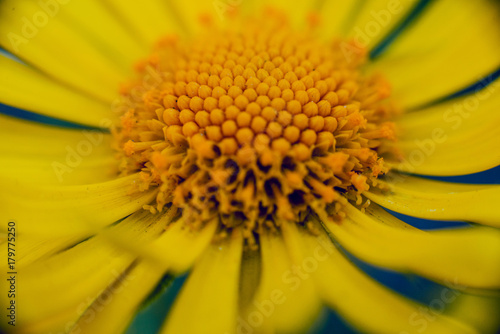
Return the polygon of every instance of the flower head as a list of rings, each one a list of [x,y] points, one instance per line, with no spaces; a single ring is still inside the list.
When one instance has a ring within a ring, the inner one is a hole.
[[[364,77],[359,70],[362,59],[348,61],[340,51],[339,42],[329,45],[315,40],[311,32],[298,33],[293,31],[282,14],[267,9],[265,19],[246,20],[242,30],[220,31],[207,27],[207,34],[185,44],[174,38],[166,38],[140,67],[140,82],[153,73],[158,80],[157,85],[137,98],[130,89],[124,92],[128,107],[121,119],[121,124],[116,131],[117,145],[121,153],[121,170],[124,175],[141,172],[141,182],[137,185],[139,192],[158,187],[155,205],[146,206],[153,214],[170,204],[180,210],[183,222],[196,228],[209,221],[218,220],[223,232],[242,225],[247,242],[253,247],[258,246],[255,237],[263,228],[276,230],[282,223],[289,222],[305,224],[308,215],[317,212],[340,220],[347,197],[354,198],[371,187],[372,180],[387,170],[378,152],[384,152],[384,141],[394,138],[393,123],[389,122],[394,113],[390,105],[383,101],[388,95],[387,84],[379,77]]]

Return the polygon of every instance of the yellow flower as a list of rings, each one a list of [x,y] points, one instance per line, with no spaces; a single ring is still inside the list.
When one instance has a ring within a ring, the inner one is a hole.
[[[500,211],[495,207],[500,199],[498,178],[482,185],[438,181],[423,177],[466,175],[492,169],[500,164],[499,63],[500,46],[499,7],[494,1],[409,0],[296,2],[235,0],[185,1],[3,0],[0,4],[0,45],[11,54],[1,55],[0,112],[1,143],[0,240],[4,254],[1,285],[2,330],[15,333],[123,333],[150,294],[166,279],[189,273],[159,332],[163,333],[290,333],[307,331],[327,305],[358,331],[372,333],[493,333],[498,327],[500,275]],[[418,275],[437,283],[437,291],[427,303],[404,296],[366,274],[359,260],[397,272]],[[384,209],[426,220],[438,230],[419,229],[402,221]],[[439,220],[470,222],[458,228],[442,229]]]

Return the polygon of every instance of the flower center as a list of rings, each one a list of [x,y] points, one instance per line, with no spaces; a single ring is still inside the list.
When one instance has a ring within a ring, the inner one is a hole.
[[[220,221],[221,231],[241,225],[250,244],[254,243],[254,236],[265,228],[273,229],[286,222],[302,223],[308,214],[320,211],[334,218],[342,219],[342,207],[348,199],[360,201],[360,193],[367,190],[379,175],[387,171],[380,156],[387,140],[393,139],[393,126],[388,120],[394,110],[385,100],[389,94],[388,85],[379,77],[365,77],[360,73],[361,57],[347,59],[341,51],[341,42],[325,44],[315,39],[312,31],[296,33],[279,14],[275,13],[272,19],[247,21],[242,28],[229,31],[212,31],[206,36],[187,42],[171,37],[160,42],[154,52],[138,69],[138,79],[130,87],[148,83],[146,90],[139,94],[131,88],[124,89],[123,95],[130,105],[115,133],[123,175],[141,172],[141,183],[136,191],[158,188],[156,202],[145,207],[154,213],[169,205],[177,207],[185,222],[195,227],[215,218]]]

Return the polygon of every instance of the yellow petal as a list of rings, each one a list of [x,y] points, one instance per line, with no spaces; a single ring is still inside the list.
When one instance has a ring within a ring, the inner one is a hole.
[[[103,1],[93,0],[86,1],[76,1],[66,5],[60,6],[60,10],[56,13],[58,19],[60,19],[76,30],[82,37],[88,40],[105,55],[121,66],[125,71],[131,71],[134,63],[147,54],[148,49],[137,40],[135,35],[129,33],[129,28],[120,22],[120,18],[105,5]],[[122,3],[122,6],[129,6],[130,2]],[[54,12],[58,6],[54,6],[53,8]],[[142,25],[149,26],[147,23]]]
[[[0,102],[12,106],[48,116],[95,127],[109,127],[114,119],[109,107],[104,103],[99,102],[80,93],[74,91],[64,85],[59,83],[30,67],[26,66],[6,57],[0,56],[0,68],[2,68],[2,79],[0,82]]]
[[[87,185],[69,186],[52,186],[32,185],[9,179],[4,176],[0,177],[3,189],[0,195],[0,216],[4,221],[11,220],[17,221],[23,225],[23,233],[56,236],[70,235],[94,232],[142,208],[142,206],[151,202],[155,196],[155,190],[128,195],[134,182],[138,180],[138,175],[132,175],[107,182]]]
[[[107,234],[108,240],[119,245],[125,249],[134,253],[153,263],[157,266],[178,274],[182,273],[189,269],[192,265],[207,247],[212,240],[218,224],[216,220],[210,221],[203,227],[196,231],[191,230],[189,226],[184,225],[181,218],[167,226],[165,232],[155,240],[146,244],[142,244],[137,242],[130,242],[133,240],[133,234],[127,232]],[[159,213],[170,221],[174,218],[171,214],[174,210],[164,213]]]
[[[416,230],[404,230],[385,225],[372,218],[369,214],[363,213],[349,204],[347,209],[347,218],[343,220],[341,224],[331,223],[326,223],[327,227],[344,248],[356,256],[370,263],[403,271],[409,271],[448,284],[452,283],[460,286],[493,289],[500,287],[500,230],[479,227],[427,232]]]
[[[143,43],[147,50],[162,37],[168,34],[176,34],[181,33],[177,18],[169,5],[167,1],[153,0],[141,2],[133,1],[124,2],[117,0],[105,0],[105,3],[110,6],[113,10],[120,18],[124,19],[127,25],[133,32]]]
[[[103,182],[115,177],[117,170],[117,163],[111,145],[111,135],[94,130],[69,130],[35,123],[6,116],[0,114],[0,150],[2,154],[0,158],[0,168],[1,174],[24,183],[50,183],[59,185],[84,184]]]
[[[308,328],[319,313],[321,306],[319,297],[315,290],[313,283],[300,255],[296,253],[295,245],[291,244],[283,225],[284,236],[262,233],[260,238],[262,267],[260,282],[252,302],[245,311],[240,326],[248,327],[257,332],[266,331],[282,333],[293,333],[302,331]]]
[[[497,56],[500,52],[500,30],[498,26],[500,12],[496,3],[487,0],[458,2],[451,0],[445,0],[432,3],[423,15],[398,38],[381,58],[373,64],[373,70],[380,71],[387,77],[392,84],[394,90],[393,95],[405,108],[413,108],[449,95],[466,87],[498,69],[500,62]]]
[[[450,311],[447,313],[452,316],[470,324],[479,329],[480,333],[497,334],[500,327],[500,318],[497,316],[500,305],[500,300],[496,297],[488,297],[466,294],[464,294],[457,299],[450,307]]]
[[[160,269],[144,262],[140,262],[132,268],[128,270],[118,279],[116,283],[109,287],[88,307],[75,324],[72,329],[74,333],[78,332],[85,333],[123,333],[129,323],[134,317],[136,312],[142,303],[161,280],[163,273]]]
[[[500,227],[500,212],[496,208],[500,194],[500,185],[463,185],[438,181],[433,181],[406,175],[393,174],[388,176],[394,181],[387,183],[390,189],[386,194],[373,189],[365,193],[366,197],[382,206],[394,211],[408,215],[427,219],[442,220],[453,220],[468,221],[496,227]]]
[[[53,255],[61,251],[77,244],[88,237],[88,235],[75,233],[74,235],[56,238],[34,236],[32,235],[23,235],[23,237],[18,239],[16,244],[17,252],[16,260],[18,268],[24,268],[35,262]]]
[[[322,1],[319,12],[322,21],[322,28],[321,35],[327,40],[332,40],[333,38],[344,37],[349,33],[354,33],[354,28],[352,23],[356,17],[360,14],[360,8],[363,8],[367,3],[362,0],[345,1],[339,0],[333,0],[329,1]]]
[[[52,18],[39,6],[38,2],[7,0],[0,3],[0,45],[15,55],[33,65],[55,79],[95,98],[110,103],[115,97],[120,84],[126,77],[126,73],[110,59],[105,56],[81,37],[79,33],[57,18],[57,14]]]
[[[233,333],[236,326],[238,303],[239,278],[242,249],[242,236],[239,230],[233,233],[230,240],[224,243],[215,244],[209,247],[194,268],[176,300],[161,333]]]
[[[500,116],[496,111],[500,106],[500,95],[495,93],[500,86],[500,79],[488,86],[472,95],[436,105],[425,109],[405,114],[398,121],[398,126],[401,132],[398,145],[404,155],[404,162],[395,164],[395,168],[413,173],[432,175],[455,175],[475,173],[500,165],[500,132],[497,125],[500,121]]]
[[[71,321],[76,320],[96,298],[102,297],[101,293],[106,289],[122,280],[121,276],[131,265],[135,258],[132,254],[123,252],[121,248],[110,245],[102,235],[97,235],[75,246],[43,260],[38,261],[26,267],[18,269],[22,276],[24,292],[17,295],[18,304],[23,305],[23,312],[19,312],[16,324],[27,332],[38,332],[59,331],[67,328]],[[145,211],[141,211],[109,229],[115,233],[119,233],[123,230],[134,230],[136,239],[146,242],[155,238],[164,229],[164,222],[160,216],[154,216]]]
[[[396,1],[378,0],[374,0],[362,4],[359,8],[355,19],[350,22],[350,26],[349,37],[353,38],[364,47],[371,49],[375,46],[396,26],[412,11],[419,0]]]
[[[422,332],[442,334],[475,333],[475,331],[457,321],[433,311],[425,306],[409,300],[382,286],[374,281],[363,273],[344,257],[333,245],[323,230],[318,237],[313,235],[306,231],[300,233],[304,254],[309,256],[310,261],[316,263],[317,269],[312,272],[312,276],[325,303],[336,311],[351,324],[364,332],[371,333],[418,333]]]

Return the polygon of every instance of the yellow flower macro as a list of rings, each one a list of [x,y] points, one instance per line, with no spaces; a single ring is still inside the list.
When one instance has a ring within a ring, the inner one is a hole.
[[[8,333],[223,333],[495,333],[500,327],[500,209],[500,167],[500,3],[490,0],[256,1],[246,0],[98,0],[0,0],[0,163],[1,331]],[[141,317],[154,312],[153,321]]]

